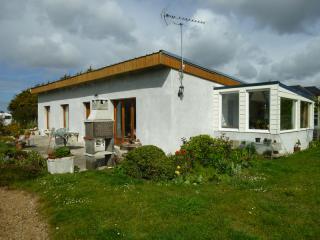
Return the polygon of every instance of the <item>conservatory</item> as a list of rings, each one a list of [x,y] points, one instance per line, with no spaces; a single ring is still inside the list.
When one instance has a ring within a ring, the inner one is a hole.
[[[313,131],[313,117],[314,103],[311,97],[304,92],[300,92],[293,88],[285,85],[279,82],[267,82],[255,84],[242,84],[237,86],[217,87],[214,88],[214,112],[219,113],[215,115],[214,124],[214,136],[219,136],[224,135],[233,141],[237,145],[253,143],[260,154],[266,151],[271,151],[277,154],[285,154],[290,153],[296,150],[307,148],[310,141],[312,141]]]

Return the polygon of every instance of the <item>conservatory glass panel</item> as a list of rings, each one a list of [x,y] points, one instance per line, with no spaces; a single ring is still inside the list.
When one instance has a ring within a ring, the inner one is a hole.
[[[225,94],[222,94],[222,112],[221,127],[224,128],[238,128],[239,126],[239,93],[229,93]]]
[[[286,130],[295,129],[296,123],[296,101],[292,100],[293,99],[281,98],[281,104],[280,109],[281,113],[280,120],[280,129],[282,130]]]
[[[300,128],[308,128],[309,126],[309,107],[310,103],[302,101],[301,100],[300,109]]]
[[[269,129],[270,101],[270,91],[266,90],[262,90],[264,91],[255,91],[249,92],[249,129],[267,130]]]

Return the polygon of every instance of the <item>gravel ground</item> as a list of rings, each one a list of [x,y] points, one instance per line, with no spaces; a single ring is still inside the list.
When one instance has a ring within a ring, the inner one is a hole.
[[[5,188],[0,188],[0,240],[30,239],[35,240],[39,240],[48,239],[48,228],[47,224],[41,217],[37,212],[38,203],[38,199],[30,194],[22,191],[13,190],[9,190]]]

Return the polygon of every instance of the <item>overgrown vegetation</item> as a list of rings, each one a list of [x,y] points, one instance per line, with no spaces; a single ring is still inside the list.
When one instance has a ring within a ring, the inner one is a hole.
[[[36,94],[31,94],[31,92],[27,89],[18,94],[13,98],[9,104],[8,109],[11,113],[14,121],[18,123],[23,128],[32,128],[36,126],[37,116],[37,104],[38,98]]]
[[[24,131],[21,127],[19,123],[11,123],[11,124],[6,126],[0,123],[0,136],[2,137],[6,137],[10,136],[15,137],[20,137],[18,136],[24,133]]]
[[[168,156],[160,149],[154,146],[144,146],[128,153],[120,167],[124,173],[133,177],[154,180],[169,180],[175,178],[175,183],[201,183],[209,181],[217,181],[225,175],[231,176],[239,174],[243,168],[248,168],[256,156],[254,147],[251,145],[245,145],[236,149],[232,149],[232,144],[227,138],[223,137],[214,139],[208,135],[200,135],[191,138],[182,145],[180,150],[176,151],[174,155]]]
[[[32,151],[27,152],[25,151],[18,150],[13,146],[6,143],[0,142],[0,186],[8,185],[13,182],[18,181],[26,180],[35,178],[42,175],[46,172],[46,161],[39,153]]]

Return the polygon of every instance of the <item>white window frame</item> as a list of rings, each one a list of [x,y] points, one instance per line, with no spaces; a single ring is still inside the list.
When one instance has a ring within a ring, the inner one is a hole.
[[[270,129],[271,111],[271,88],[258,88],[256,89],[247,89],[246,92],[246,132],[257,133],[270,133]],[[269,129],[250,129],[249,124],[249,118],[250,120],[249,111],[249,93],[254,92],[260,92],[263,91],[269,91]]]
[[[238,89],[237,91],[233,90],[231,91],[225,91],[219,92],[219,124],[219,131],[226,131],[235,132],[239,132],[240,124],[240,92]],[[234,93],[238,94],[239,99],[238,102],[239,106],[238,121],[238,128],[223,128],[222,125],[222,95],[229,94],[236,94]]]
[[[284,96],[280,96],[279,99],[280,112],[278,113],[280,114],[279,117],[279,125],[280,133],[285,133],[298,131],[299,130],[299,126],[298,126],[300,123],[300,121],[298,121],[298,117],[301,115],[297,113],[301,109],[298,109],[298,100],[293,98],[291,98]],[[295,107],[295,127],[293,129],[281,130],[281,98],[289,99],[290,100],[294,101]]]
[[[301,130],[305,130],[312,129],[311,125],[312,126],[313,125],[312,121],[313,121],[314,116],[312,116],[312,112],[314,112],[310,110],[312,110],[312,106],[313,106],[312,102],[307,101],[303,100],[300,100],[299,109],[299,118],[300,116],[299,123],[299,129]],[[306,102],[308,105],[308,127],[305,128],[301,127],[301,102]]]

